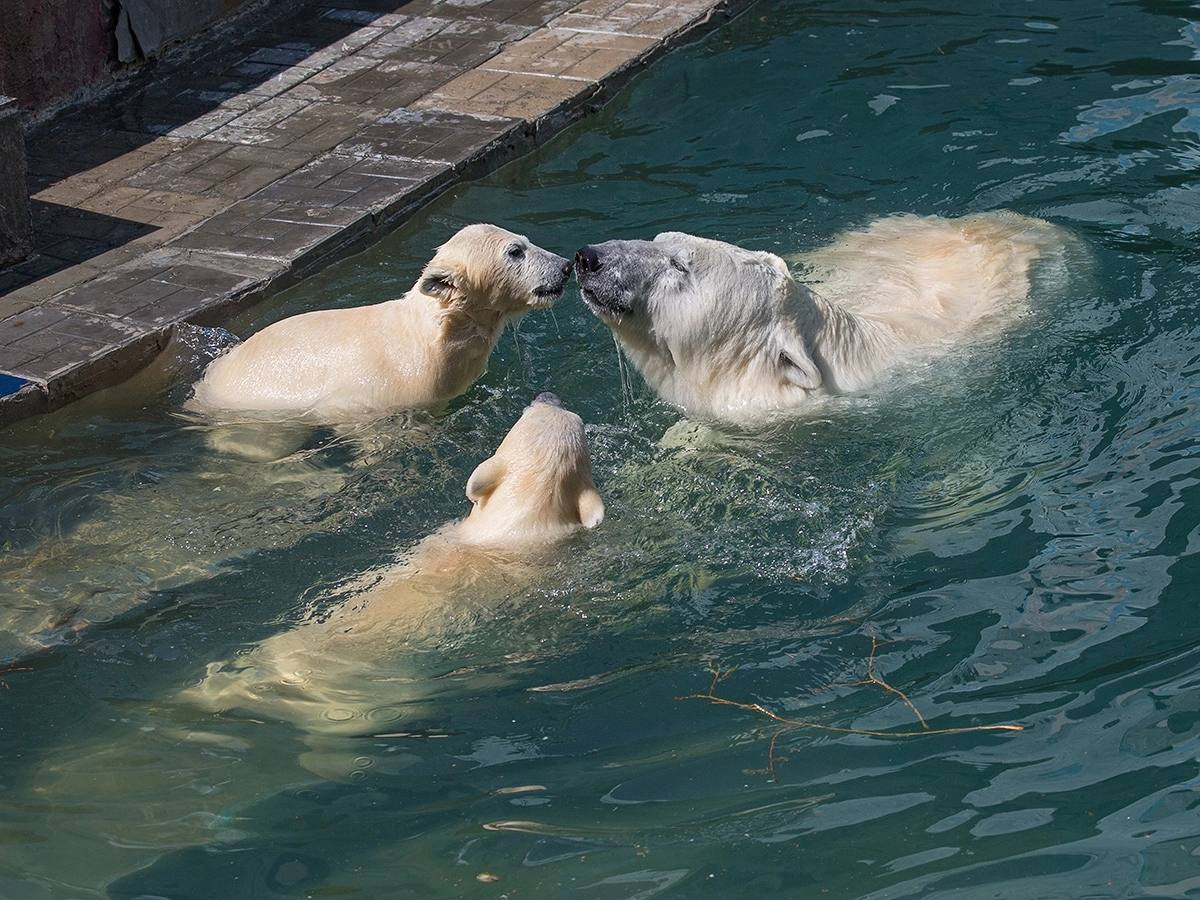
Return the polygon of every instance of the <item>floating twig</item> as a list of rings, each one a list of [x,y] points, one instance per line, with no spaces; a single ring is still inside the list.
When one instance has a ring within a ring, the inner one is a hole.
[[[879,644],[878,637],[871,635],[872,647],[867,662],[867,677],[852,684],[856,686],[873,685],[898,697],[912,712],[921,726],[919,730],[889,731],[836,726],[813,721],[785,717],[757,703],[748,703],[719,696],[716,692],[717,685],[736,669],[724,671],[717,665],[710,665],[708,671],[713,675],[707,692],[677,696],[675,700],[702,700],[716,705],[727,706],[758,714],[782,726],[773,732],[768,749],[767,777],[773,782],[776,778],[776,750],[779,738],[789,731],[808,728],[828,733],[887,738],[906,738],[992,732],[1021,732],[1025,726],[1013,724],[979,725],[942,728],[931,728],[926,719],[908,696],[878,675],[875,669],[875,659]]]

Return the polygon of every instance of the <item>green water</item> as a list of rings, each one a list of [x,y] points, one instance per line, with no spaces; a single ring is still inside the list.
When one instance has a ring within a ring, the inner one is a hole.
[[[0,686],[0,898],[133,897],[1182,897],[1200,894],[1200,628],[1196,613],[1200,474],[1200,287],[1200,27],[1188,2],[764,2],[715,35],[662,61],[601,115],[485,181],[456,189],[391,238],[231,324],[242,335],[284,314],[399,295],[436,244],[465,222],[497,221],[562,254],[588,241],[681,229],[785,253],[822,245],[839,230],[897,210],[954,215],[1002,207],[1068,226],[1094,253],[1065,295],[1033,297],[1033,314],[985,348],[891,376],[867,396],[843,399],[776,433],[732,433],[696,452],[659,445],[678,417],[634,378],[625,396],[611,339],[570,290],[553,315],[535,314],[504,339],[487,375],[441,419],[388,419],[350,440],[318,433],[304,453],[265,467],[209,453],[202,429],[171,414],[182,390],[167,374],[3,433],[0,467],[7,617],[0,652],[17,661]],[[206,715],[173,701],[204,669],[321,608],[323,597],[464,510],[463,485],[534,392],[550,386],[587,420],[608,520],[568,547],[548,581],[402,661],[434,700],[395,737],[351,740],[346,777],[318,777],[299,763],[303,738],[283,722]],[[875,636],[874,674],[908,696],[933,729],[1013,722],[1025,731],[885,738],[779,726],[753,711],[676,698],[708,688],[712,666],[726,672],[717,693],[822,727],[912,732],[920,726],[902,698],[864,680]],[[178,353],[182,373],[206,357],[196,346]],[[26,655],[34,625],[50,650]]]

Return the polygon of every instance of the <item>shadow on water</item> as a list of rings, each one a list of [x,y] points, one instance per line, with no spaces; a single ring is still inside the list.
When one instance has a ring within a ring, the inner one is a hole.
[[[72,107],[32,129],[26,137],[29,193],[35,194],[76,176],[96,171],[97,181],[111,180],[105,169],[130,165],[128,157],[145,156],[139,167],[159,161],[137,184],[154,189],[203,190],[211,184],[197,178],[217,144],[194,141],[191,150],[175,159],[146,147],[167,137],[179,141],[199,138],[261,103],[270,108],[271,99],[345,55],[340,45],[350,38],[356,47],[382,32],[369,26],[386,13],[369,9],[372,3],[347,3],[337,10],[306,1],[249,10],[165,58],[146,65],[125,80],[120,91]],[[161,224],[147,224],[145,208],[134,219],[36,199],[32,200],[35,256],[0,273],[0,295],[160,231]],[[228,198],[219,180],[203,199]],[[258,136],[276,146],[284,142],[285,132]],[[315,147],[307,152],[283,150],[281,155],[302,158],[318,153]],[[222,164],[239,160],[239,144],[226,143],[235,150]],[[261,153],[246,160],[262,163]]]

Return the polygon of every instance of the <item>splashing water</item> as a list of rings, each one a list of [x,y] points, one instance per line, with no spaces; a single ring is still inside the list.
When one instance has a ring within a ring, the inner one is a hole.
[[[624,353],[617,336],[613,333],[612,338],[616,358],[619,381],[621,403],[627,420],[632,419],[632,410],[635,400],[632,377],[626,364]]]

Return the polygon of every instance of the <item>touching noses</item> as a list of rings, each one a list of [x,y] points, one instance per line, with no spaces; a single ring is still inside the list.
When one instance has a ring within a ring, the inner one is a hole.
[[[590,273],[597,272],[601,266],[599,255],[593,246],[589,245],[577,251],[575,259],[576,265],[581,272]]]

